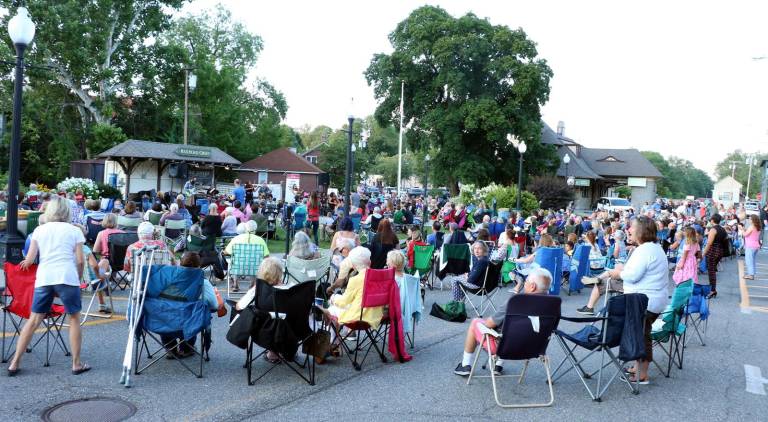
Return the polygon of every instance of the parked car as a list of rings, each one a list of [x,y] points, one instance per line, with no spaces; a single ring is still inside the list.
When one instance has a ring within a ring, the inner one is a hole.
[[[746,214],[749,215],[760,215],[760,203],[757,201],[746,201],[744,206]]]
[[[408,195],[412,197],[416,196],[420,196],[424,195],[424,191],[422,188],[418,187],[412,187],[414,188],[410,188],[406,191]]]
[[[379,194],[381,193],[379,188],[375,186],[366,186],[365,189],[365,193],[370,195],[371,194]]]
[[[617,197],[601,197],[597,202],[594,209],[601,210],[611,212],[619,212],[629,210],[634,210],[634,208],[630,202],[626,199]]]

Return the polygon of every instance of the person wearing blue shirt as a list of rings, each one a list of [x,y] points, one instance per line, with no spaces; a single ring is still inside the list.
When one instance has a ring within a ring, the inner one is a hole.
[[[232,194],[234,195],[235,199],[235,200],[239,200],[241,204],[245,203],[245,189],[241,184],[240,180],[235,178],[234,183],[235,187],[233,190]]]

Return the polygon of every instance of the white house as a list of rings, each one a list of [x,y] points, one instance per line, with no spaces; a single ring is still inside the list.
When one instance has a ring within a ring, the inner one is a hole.
[[[729,207],[735,203],[739,202],[740,200],[741,189],[743,185],[730,176],[726,176],[726,177],[716,182],[713,191],[712,198],[719,203],[722,203],[724,207]]]

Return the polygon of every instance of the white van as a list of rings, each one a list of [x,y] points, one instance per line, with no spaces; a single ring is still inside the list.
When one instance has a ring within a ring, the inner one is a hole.
[[[617,197],[601,197],[597,202],[594,209],[610,212],[619,212],[629,210],[634,210],[634,208],[630,202],[626,199]]]

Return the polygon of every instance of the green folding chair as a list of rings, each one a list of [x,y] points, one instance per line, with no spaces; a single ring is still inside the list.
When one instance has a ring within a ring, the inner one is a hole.
[[[27,235],[31,235],[38,226],[39,224],[39,218],[42,212],[36,211],[31,211],[27,213]]]
[[[155,226],[159,226],[160,220],[163,214],[152,212],[148,214],[148,221],[154,225]]]
[[[169,251],[174,251],[177,244],[185,238],[186,234],[186,220],[165,220],[162,233],[162,238],[168,247]],[[179,234],[176,236],[169,236],[168,230],[174,230]]]
[[[263,247],[260,245],[239,243],[233,245],[231,261],[229,265],[227,295],[230,300],[235,300],[237,296],[242,296],[239,291],[239,279],[246,277],[256,279],[259,268],[264,257]],[[238,286],[236,290],[232,290],[234,286]]]
[[[117,228],[126,231],[134,232],[138,230],[137,229],[142,220],[141,218],[134,218],[123,216],[118,216],[117,221]]]
[[[187,240],[186,249],[192,252],[215,251],[217,242],[216,236],[198,237],[199,236],[190,235]]]
[[[652,326],[651,333],[651,338],[653,342],[653,347],[658,346],[664,352],[667,357],[667,365],[666,372],[655,358],[654,363],[665,376],[669,378],[673,362],[679,369],[683,368],[684,349],[686,329],[685,310],[693,291],[693,281],[689,280],[678,285],[675,289],[671,301]]]
[[[414,246],[414,266],[408,271],[412,274],[416,274],[418,272],[422,286],[427,286],[431,289],[433,289],[434,277],[433,267],[434,259],[434,245],[420,246],[416,246]]]

